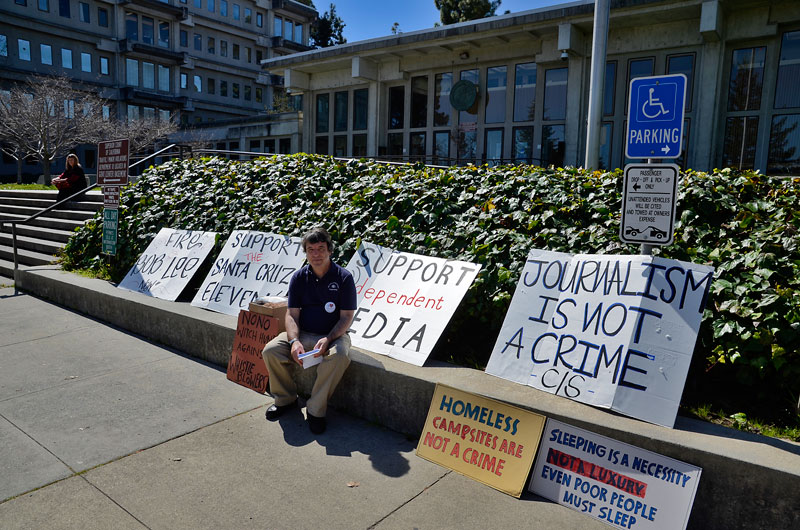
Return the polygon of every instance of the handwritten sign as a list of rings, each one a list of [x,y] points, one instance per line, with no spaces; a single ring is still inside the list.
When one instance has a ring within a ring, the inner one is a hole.
[[[669,529],[686,528],[701,475],[701,468],[550,419],[548,419],[541,446],[532,475],[529,491],[621,529]]]
[[[636,418],[673,427],[713,275],[712,267],[649,256],[572,255],[539,250],[531,250],[487,367],[488,373],[592,405],[611,409]]]
[[[292,274],[302,266],[305,256],[302,250],[302,242],[300,238],[254,231],[237,230],[232,233],[190,305],[192,305],[235,316],[251,302],[261,296],[287,296],[289,284]]]
[[[216,233],[212,232],[181,230],[162,228],[127,274],[118,287],[122,289],[172,301],[176,300],[212,249],[215,243]]]
[[[363,242],[346,267],[354,277],[358,298],[358,307],[350,331],[353,345],[419,366],[423,365],[472,282],[480,270],[481,265],[402,252]]]
[[[266,365],[261,355],[262,350],[267,343],[279,334],[279,322],[273,317],[245,310],[240,310],[232,354],[227,369],[227,378],[232,381],[263,394],[267,391],[268,371]]]
[[[487,398],[455,389],[441,384],[437,384],[423,431],[417,449],[418,456],[453,470],[515,497],[520,497],[540,440],[545,421],[543,416]]]

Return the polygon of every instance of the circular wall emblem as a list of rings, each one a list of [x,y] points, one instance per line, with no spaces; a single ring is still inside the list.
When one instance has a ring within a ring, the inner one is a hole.
[[[451,104],[456,110],[463,111],[470,109],[475,102],[477,95],[477,87],[473,82],[466,80],[461,80],[454,84],[451,89],[449,98]]]
[[[324,307],[326,312],[331,313],[333,313],[335,311],[336,307],[336,305],[332,302],[327,302]]]

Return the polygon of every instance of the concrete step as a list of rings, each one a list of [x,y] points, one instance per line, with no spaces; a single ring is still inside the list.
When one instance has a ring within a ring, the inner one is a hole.
[[[50,228],[58,230],[71,232],[78,227],[83,226],[84,221],[50,217],[39,217],[30,222],[27,226],[34,226],[46,228]],[[13,214],[4,213],[0,212],[0,219],[8,219],[23,220],[30,216],[27,215]],[[5,225],[4,231],[10,231],[7,224]],[[51,214],[49,211],[47,215]]]
[[[53,228],[45,228],[37,226],[27,225],[17,225],[16,232],[18,236],[25,236],[42,240],[63,243],[67,242],[74,232],[67,230],[61,230]],[[0,233],[11,234],[11,229],[9,225],[2,225],[0,228]]]
[[[64,243],[45,240],[34,237],[24,236],[17,233],[17,248],[20,250],[28,250],[40,253],[54,256],[64,247]],[[5,247],[13,249],[13,241],[11,233],[0,233],[0,247]]]
[[[54,201],[57,196],[57,190],[0,190],[0,203],[5,202],[6,198],[41,199]],[[102,204],[103,200],[102,192],[98,189],[92,189],[83,196],[82,201]]]
[[[55,203],[55,198],[34,198],[12,197],[0,197],[0,203],[6,205],[28,207],[40,210],[47,208]],[[102,203],[90,201],[74,201],[68,205],[70,210],[94,212],[102,208]]]
[[[47,254],[30,250],[22,249],[18,248],[18,260],[20,265],[35,266],[52,264],[56,262],[57,258],[51,254]],[[13,250],[11,246],[0,246],[0,259],[4,259],[13,263]]]
[[[53,218],[84,221],[94,216],[94,211],[87,211],[59,208],[48,212],[44,215]],[[6,218],[9,214],[27,217],[40,212],[43,208],[37,207],[19,206],[0,203],[0,218]]]

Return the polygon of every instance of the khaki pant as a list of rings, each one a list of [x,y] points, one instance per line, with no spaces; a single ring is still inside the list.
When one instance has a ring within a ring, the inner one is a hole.
[[[351,342],[349,336],[345,334],[330,344],[328,353],[320,364],[308,369],[317,371],[311,395],[307,402],[307,412],[316,417],[325,417],[327,409],[327,402],[337,386],[350,362],[349,353]],[[283,332],[265,346],[262,355],[269,372],[269,389],[277,406],[284,406],[292,403],[297,397],[297,388],[292,376],[293,368],[302,369],[292,360],[291,347],[287,339],[287,334]],[[312,350],[318,340],[326,336],[300,331],[299,338],[306,352]]]

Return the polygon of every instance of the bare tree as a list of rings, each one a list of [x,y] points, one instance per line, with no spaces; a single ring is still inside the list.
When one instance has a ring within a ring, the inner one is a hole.
[[[133,155],[143,151],[158,141],[166,139],[178,129],[174,119],[160,119],[156,117],[144,117],[136,119],[127,119],[123,118],[110,120],[103,126],[103,136],[105,140],[123,139],[127,138],[129,142],[129,154]]]
[[[24,128],[15,126],[16,122],[13,116],[14,109],[27,105],[27,99],[20,101],[16,100],[22,96],[22,92],[17,91],[13,92],[3,90],[0,94],[0,151],[12,158],[17,162],[17,183],[22,184],[22,165],[25,158],[33,153],[27,151],[26,139],[25,138],[26,132]]]
[[[45,184],[49,184],[51,179],[51,165],[55,159],[66,155],[69,150],[81,144],[94,143],[100,139],[104,130],[103,124],[103,100],[94,94],[74,88],[66,77],[46,77],[36,76],[11,88],[7,98],[8,104],[2,104],[2,125],[0,129],[0,141],[10,146],[15,152],[24,156],[33,155],[39,159],[43,167]]]

